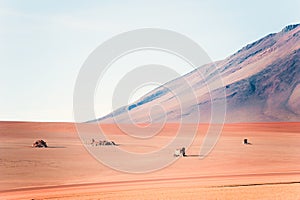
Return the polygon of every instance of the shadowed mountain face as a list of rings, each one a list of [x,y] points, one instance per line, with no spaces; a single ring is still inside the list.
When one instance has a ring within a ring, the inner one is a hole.
[[[221,61],[205,65],[181,77],[167,83],[159,87],[147,94],[137,101],[130,105],[122,107],[110,114],[94,121],[99,121],[105,123],[109,123],[114,122],[113,116],[121,123],[132,123],[130,120],[137,123],[143,123],[167,121],[170,122],[178,122],[182,120],[184,122],[209,122],[211,118],[211,114],[212,106],[222,107],[222,104],[226,104],[226,111],[225,122],[249,122],[272,121],[300,121],[300,25],[291,25],[284,28],[281,32],[274,34],[270,34],[259,40],[246,46],[233,55]],[[222,80],[223,84],[218,84],[218,80]],[[217,107],[214,112],[219,112]]]

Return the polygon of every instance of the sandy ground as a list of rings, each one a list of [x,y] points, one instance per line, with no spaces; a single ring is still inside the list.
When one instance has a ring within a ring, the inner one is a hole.
[[[80,141],[74,125],[70,123],[36,123],[14,122],[0,122],[0,199],[300,199],[300,123],[269,123],[247,124],[225,124],[221,137],[212,152],[202,160],[198,157],[200,148],[208,125],[199,125],[199,130],[192,146],[187,149],[187,157],[182,157],[170,166],[151,173],[137,174],[123,173],[112,169],[100,163],[89,154]],[[169,124],[157,135],[148,139],[135,139],[126,135],[112,125],[104,125],[103,129],[110,139],[120,144],[119,148],[132,152],[146,153],[159,149],[174,137],[178,124]],[[29,146],[37,139],[44,139],[48,144],[50,148],[42,149],[34,149]],[[91,147],[104,151],[109,156],[114,147]],[[253,145],[243,145],[242,141],[246,136]],[[158,159],[163,159],[166,155],[162,155]],[[190,126],[186,126],[187,133]],[[113,157],[111,159],[123,159]]]

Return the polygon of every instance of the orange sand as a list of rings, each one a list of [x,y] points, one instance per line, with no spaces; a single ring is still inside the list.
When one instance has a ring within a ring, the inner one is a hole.
[[[201,160],[197,157],[207,125],[199,125],[199,131],[191,147],[187,149],[187,153],[190,157],[181,158],[170,166],[155,172],[144,174],[131,174],[119,172],[111,169],[96,161],[83,147],[73,124],[69,123],[48,123],[0,122],[0,199],[202,199],[300,199],[300,123],[267,123],[245,124],[229,124],[225,125],[220,139],[212,152],[205,159]],[[129,151],[146,152],[158,149],[172,138],[176,132],[177,124],[168,124],[159,134],[149,140],[139,140],[126,136],[113,125],[103,125],[102,127],[111,139],[121,144],[120,147]],[[46,149],[34,149],[29,146],[37,139],[44,139],[50,147]],[[246,136],[253,145],[243,145],[242,141]],[[189,125],[185,127],[189,132]]]

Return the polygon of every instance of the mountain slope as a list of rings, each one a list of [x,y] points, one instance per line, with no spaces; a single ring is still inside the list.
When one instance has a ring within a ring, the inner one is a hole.
[[[181,120],[185,122],[209,122],[211,118],[212,101],[214,107],[225,103],[221,101],[225,93],[226,99],[226,106],[227,110],[225,122],[249,122],[272,121],[300,121],[300,24],[286,26],[281,32],[274,34],[270,34],[259,40],[246,46],[231,56],[221,61],[205,65],[181,77],[167,83],[150,92],[137,101],[130,105],[120,108],[108,115],[93,121],[99,121],[105,123],[112,123],[116,118],[118,123],[132,123],[130,119],[137,123],[144,123],[165,121],[172,122],[177,122]],[[218,76],[222,79],[223,85],[218,83]]]

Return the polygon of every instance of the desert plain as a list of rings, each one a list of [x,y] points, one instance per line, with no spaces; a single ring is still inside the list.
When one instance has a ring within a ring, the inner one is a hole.
[[[101,163],[88,152],[79,137],[74,123],[22,122],[0,122],[0,199],[131,199],[300,199],[300,122],[248,123],[225,124],[218,141],[212,151],[203,159],[199,159],[199,151],[208,127],[208,124],[199,124],[197,134],[192,144],[186,151],[187,157],[180,157],[172,164],[154,172],[133,174],[117,171]],[[108,138],[119,144],[117,148],[121,148],[130,152],[146,153],[159,149],[171,140],[175,135],[178,124],[165,124],[163,129],[149,140],[133,138],[123,133],[115,125],[107,124],[101,126]],[[32,148],[31,144],[38,139],[44,139],[47,143],[49,148]],[[110,150],[115,147],[105,146],[99,147],[99,151],[103,150],[110,157]],[[251,145],[243,145],[243,139],[248,138]],[[165,159],[165,154],[157,159]],[[139,159],[127,162],[140,162]],[[190,125],[186,125],[187,133]]]

